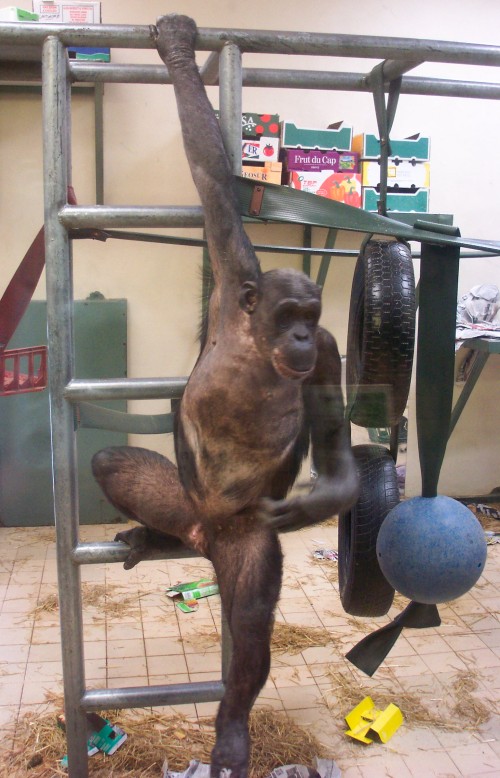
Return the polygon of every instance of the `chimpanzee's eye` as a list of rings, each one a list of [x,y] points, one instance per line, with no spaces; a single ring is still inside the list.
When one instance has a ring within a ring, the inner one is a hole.
[[[294,315],[292,311],[287,309],[282,309],[279,313],[276,319],[277,326],[279,330],[284,331],[290,328],[293,323]]]

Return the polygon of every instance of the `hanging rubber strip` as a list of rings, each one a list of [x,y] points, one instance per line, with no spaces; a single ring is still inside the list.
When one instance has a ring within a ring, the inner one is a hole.
[[[500,254],[500,242],[465,238],[459,236],[457,228],[453,228],[455,235],[450,235],[448,226],[426,222],[424,227],[412,227],[402,222],[319,196],[279,185],[259,182],[258,186],[264,188],[258,218],[263,221],[294,222],[357,232],[390,236],[402,239],[435,244],[448,244]],[[244,216],[252,216],[250,211],[255,181],[239,176],[235,179],[240,203],[240,213]]]
[[[163,434],[173,432],[174,420],[174,413],[152,415],[140,414],[131,414],[106,408],[82,401],[75,406],[76,425],[81,428],[94,429],[103,429],[131,434]]]
[[[36,236],[7,287],[0,301],[0,351],[6,348],[25,312],[30,302],[43,270],[45,263],[45,245],[44,228],[42,227]],[[68,187],[68,204],[76,205],[76,198],[72,187]]]

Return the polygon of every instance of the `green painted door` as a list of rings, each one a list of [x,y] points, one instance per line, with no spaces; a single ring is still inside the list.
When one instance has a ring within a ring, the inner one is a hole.
[[[0,397],[0,520],[6,526],[41,526],[54,524],[53,510],[48,390],[40,392]],[[127,300],[95,300],[75,301],[75,373],[78,378],[114,378],[127,376]],[[93,479],[90,469],[90,460],[94,452],[108,445],[123,445],[128,442],[125,434],[102,430],[82,429],[77,431],[78,467],[80,503],[80,522],[86,524],[116,521],[117,511],[107,503]],[[33,301],[8,346],[14,348],[46,344],[46,302]],[[117,410],[126,410],[126,401],[115,401],[101,404]]]

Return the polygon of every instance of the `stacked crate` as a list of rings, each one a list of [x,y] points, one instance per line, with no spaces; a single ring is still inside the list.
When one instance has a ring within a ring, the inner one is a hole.
[[[275,114],[243,113],[242,118],[242,176],[271,183],[281,184],[282,172],[282,165],[279,159],[279,147],[280,119],[279,115]],[[217,118],[219,118],[219,112],[215,111]]]
[[[391,156],[388,161],[387,192],[387,212],[416,212],[425,213],[429,211],[430,173],[430,138],[417,134],[408,138],[397,140],[391,140]],[[360,155],[360,168],[362,187],[362,206],[365,210],[377,212],[380,195],[380,143],[374,134],[359,134],[353,138],[352,149]]]
[[[298,127],[290,121],[283,121],[281,125],[281,151],[280,158],[283,163],[283,182],[292,188],[311,193],[357,207],[361,207],[361,178],[358,172],[359,155],[351,150],[352,136],[352,129],[341,122],[324,129]]]

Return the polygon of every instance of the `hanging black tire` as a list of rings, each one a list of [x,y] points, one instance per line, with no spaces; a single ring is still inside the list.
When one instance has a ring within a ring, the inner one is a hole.
[[[374,445],[359,445],[352,448],[360,477],[360,495],[357,502],[348,513],[339,515],[338,563],[339,567],[339,585],[341,601],[344,609],[349,614],[359,616],[380,616],[386,614],[391,606],[395,591],[382,574],[376,555],[376,543],[381,524],[389,511],[399,503],[399,493],[395,463],[386,448]]]
[[[406,407],[411,380],[415,335],[415,289],[413,265],[409,247],[404,242],[371,240],[366,245],[358,258],[353,279],[349,317],[347,355],[347,382],[349,417],[354,424],[365,427],[390,427],[398,423]]]

